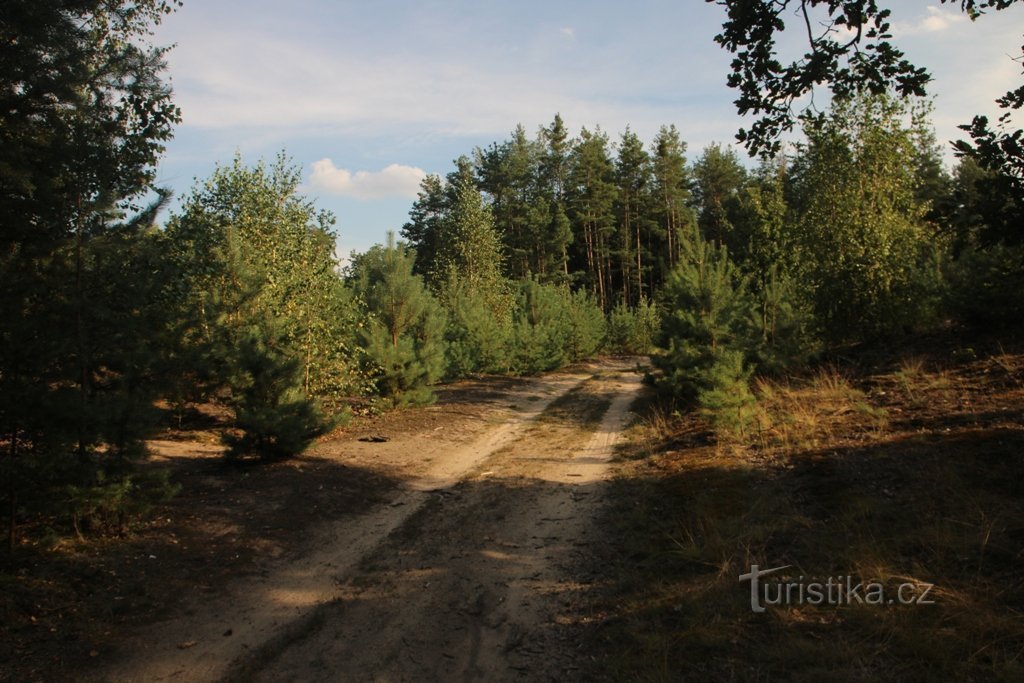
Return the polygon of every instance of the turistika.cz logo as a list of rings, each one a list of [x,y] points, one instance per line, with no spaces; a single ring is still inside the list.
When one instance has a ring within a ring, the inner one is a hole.
[[[766,606],[799,605],[830,606],[865,605],[934,605],[934,600],[929,597],[934,585],[926,583],[906,582],[895,585],[875,581],[864,582],[851,576],[829,577],[825,580],[808,580],[801,576],[794,580],[777,580],[761,581],[762,578],[790,568],[790,565],[762,570],[758,565],[751,565],[751,571],[738,577],[740,582],[750,581],[751,610],[756,613],[765,612]]]

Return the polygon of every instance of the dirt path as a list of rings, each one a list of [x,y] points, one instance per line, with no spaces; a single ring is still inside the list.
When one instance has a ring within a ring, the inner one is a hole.
[[[443,423],[429,433],[406,434],[381,447],[379,462],[402,482],[385,503],[320,529],[308,555],[266,568],[262,576],[236,582],[225,596],[184,603],[179,617],[142,631],[102,677],[114,680],[409,680],[452,680],[563,679],[575,670],[570,614],[581,583],[593,578],[578,559],[596,533],[591,527],[614,443],[628,418],[628,408],[640,386],[640,378],[622,363],[541,378],[499,398],[476,428],[448,434]],[[348,449],[352,444],[326,443],[324,453]]]

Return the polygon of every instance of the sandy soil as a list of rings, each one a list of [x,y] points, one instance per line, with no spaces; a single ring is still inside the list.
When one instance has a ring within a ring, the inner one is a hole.
[[[640,376],[630,371],[635,361],[600,363],[525,381],[496,382],[485,390],[448,394],[438,405],[364,424],[323,441],[309,457],[374,475],[366,480],[379,489],[372,505],[304,530],[302,551],[263,558],[255,573],[228,581],[218,591],[185,591],[165,620],[138,628],[111,653],[93,677],[98,680],[331,680],[374,681],[568,679],[579,671],[579,603],[599,576],[591,551],[602,539],[593,523],[604,492],[612,448],[630,417],[629,407],[640,388]],[[171,458],[175,444],[159,444]]]

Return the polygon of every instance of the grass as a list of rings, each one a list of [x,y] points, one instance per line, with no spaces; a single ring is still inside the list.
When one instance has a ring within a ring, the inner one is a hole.
[[[653,413],[635,428],[623,457],[613,506],[604,522],[614,530],[613,584],[602,606],[604,618],[595,635],[605,653],[592,674],[613,680],[771,681],[919,681],[1024,680],[1024,502],[1017,483],[1024,480],[1024,355],[1002,351],[965,360],[941,353],[903,359],[881,372],[828,366],[807,377],[757,382],[758,425],[744,438],[721,443],[691,417]],[[805,582],[849,575],[864,583],[879,582],[891,596],[900,584],[931,585],[932,605],[779,605],[758,614],[751,611],[749,584],[738,580],[754,563],[763,568],[790,565],[789,579]]]

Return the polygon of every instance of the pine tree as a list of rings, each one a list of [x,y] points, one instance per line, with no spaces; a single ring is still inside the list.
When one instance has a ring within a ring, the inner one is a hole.
[[[152,212],[145,211],[147,193],[155,188],[156,163],[180,115],[162,78],[165,50],[147,43],[153,27],[173,9],[173,3],[151,0],[134,2],[38,3],[31,0],[8,0],[0,12],[0,441],[4,443],[1,473],[7,486],[3,510],[8,515],[8,545],[13,551],[19,514],[32,510],[53,512],[68,501],[67,486],[90,487],[125,458],[142,453],[141,438],[149,418],[143,406],[152,398],[151,387],[145,380],[151,347],[164,326],[138,324],[155,310],[133,296],[148,289],[146,282],[124,283],[136,291],[113,292],[102,279],[125,265],[124,273],[141,274],[135,267],[147,247],[131,224],[151,223]],[[127,219],[136,214],[149,214],[143,221]],[[146,310],[137,316],[132,307],[141,304]]]
[[[514,132],[511,140],[476,152],[479,188],[491,197],[490,209],[496,234],[500,236],[507,259],[508,272],[512,278],[527,277],[531,274],[538,274],[546,267],[546,258],[543,247],[544,231],[548,208],[539,193],[538,178],[539,146],[528,138],[521,124]],[[460,192],[460,178],[451,185]]]
[[[651,173],[650,158],[638,136],[627,128],[621,137],[615,172],[618,193],[617,208],[619,229],[618,234],[618,249],[620,257],[622,295],[627,303],[634,305],[646,293],[644,288],[643,235],[650,233],[649,204],[649,184]]]
[[[445,352],[444,335],[446,323],[444,311],[427,289],[420,276],[413,273],[414,257],[402,243],[395,244],[393,234],[389,232],[387,246],[376,246],[356,258],[350,268],[350,284],[356,297],[364,303],[368,316],[367,324],[360,331],[360,341],[379,395],[391,404],[422,403],[433,399],[432,385],[445,374]]]
[[[744,353],[736,349],[719,349],[714,354],[713,362],[709,364],[702,377],[702,387],[697,394],[697,403],[703,416],[710,421],[719,435],[732,435],[743,434],[753,419],[756,399],[749,387],[749,382],[753,369],[746,361]]]
[[[509,365],[508,354],[511,341],[511,317],[503,318],[496,316],[485,296],[478,290],[456,281],[445,287],[443,301],[448,314],[448,324],[446,334],[448,357],[448,372],[451,377],[464,377],[474,373],[492,373],[507,372]]]
[[[235,426],[241,433],[227,432],[224,437],[230,459],[253,454],[264,459],[279,459],[294,456],[305,450],[315,438],[329,430],[331,423],[323,414],[317,402],[307,398],[303,388],[302,363],[290,354],[282,331],[276,322],[268,319],[251,323],[242,332],[228,357],[230,366],[228,383],[231,388],[231,404],[235,410]]]
[[[752,401],[748,382],[751,370],[747,363],[747,354],[751,347],[749,326],[752,304],[746,289],[747,283],[725,248],[703,239],[694,229],[684,242],[680,262],[670,276],[663,293],[665,313],[658,353],[653,357],[654,365],[663,372],[657,381],[658,386],[670,396],[688,406],[699,406],[711,411],[722,410],[723,427],[739,427],[750,414],[745,408]],[[734,425],[733,417],[744,418]]]
[[[577,238],[573,241],[574,261],[585,267],[581,277],[583,284],[593,293],[602,309],[607,310],[614,298],[611,259],[611,241],[615,223],[613,204],[615,199],[614,166],[608,151],[608,137],[598,129],[593,133],[584,128],[572,152],[567,197],[570,218]]]
[[[401,236],[416,254],[414,272],[428,280],[435,269],[436,257],[441,230],[441,223],[447,212],[450,204],[444,183],[440,176],[430,173],[421,182],[419,193],[410,211],[410,220],[401,228]]]
[[[568,249],[573,240],[573,234],[567,208],[567,188],[569,180],[571,143],[561,115],[556,114],[550,126],[541,129],[538,138],[541,149],[539,180],[541,187],[541,194],[547,202],[549,219],[546,234],[547,257],[552,267],[548,277],[553,281],[565,282],[570,275]]]
[[[696,181],[695,186],[698,211],[698,220],[703,236],[719,245],[726,245],[733,251],[742,248],[742,243],[733,237],[733,221],[735,216],[737,195],[744,184],[746,173],[740,163],[734,150],[730,148],[723,149],[720,144],[712,144],[705,148],[701,156],[694,165],[693,172]]]
[[[662,126],[652,145],[652,172],[656,207],[653,212],[659,223],[664,250],[656,250],[665,254],[660,264],[659,284],[664,281],[668,271],[672,269],[679,258],[680,240],[695,218],[689,205],[691,201],[690,178],[685,155],[686,143],[681,140],[675,125],[667,127]]]

